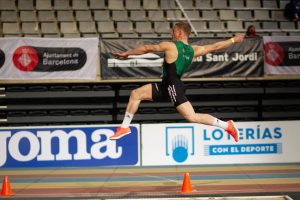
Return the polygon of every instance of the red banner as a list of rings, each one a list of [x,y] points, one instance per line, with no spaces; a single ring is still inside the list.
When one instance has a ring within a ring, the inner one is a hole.
[[[98,48],[98,38],[72,39],[32,38],[0,38],[0,79],[5,80],[14,80],[59,79],[85,79],[94,80],[96,79]]]
[[[294,36],[295,37],[289,36],[274,36],[270,37],[265,35],[264,39],[265,61],[265,74],[300,74],[300,37]]]

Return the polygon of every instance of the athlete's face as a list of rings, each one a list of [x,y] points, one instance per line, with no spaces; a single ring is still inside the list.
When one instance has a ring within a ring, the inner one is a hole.
[[[172,32],[172,40],[175,41],[185,40],[187,37],[184,31],[185,30],[183,30],[180,28],[176,26],[174,26]]]
[[[173,27],[172,34],[172,39],[173,41],[177,41],[180,37],[181,31],[178,27],[174,26],[176,27]]]

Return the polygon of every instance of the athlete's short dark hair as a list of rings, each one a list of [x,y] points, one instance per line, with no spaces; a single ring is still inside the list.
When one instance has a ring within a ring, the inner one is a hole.
[[[179,22],[175,24],[174,27],[177,27],[184,31],[184,32],[188,37],[190,35],[191,31],[191,25],[190,27],[189,23],[183,22]]]

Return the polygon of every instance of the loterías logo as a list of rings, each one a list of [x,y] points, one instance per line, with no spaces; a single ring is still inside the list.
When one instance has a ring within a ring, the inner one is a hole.
[[[133,126],[131,128],[131,133],[127,136],[125,141],[123,140],[112,141],[107,139],[114,134],[116,127],[96,126],[81,127],[44,127],[22,128],[0,129],[0,168],[11,167],[60,167],[64,166],[68,167],[79,166],[94,166],[117,165],[136,165],[139,160],[139,149],[137,128]]]
[[[173,127],[168,126],[167,128],[166,126],[166,156],[172,156],[173,160],[178,163],[182,163],[186,161],[190,157],[188,156],[192,156],[195,154],[194,135],[194,127],[192,126],[171,126]]]

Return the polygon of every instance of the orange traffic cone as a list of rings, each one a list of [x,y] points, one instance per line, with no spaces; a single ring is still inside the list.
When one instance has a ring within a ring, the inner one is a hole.
[[[10,183],[8,179],[8,176],[5,176],[4,179],[2,187],[1,196],[11,196],[13,195],[11,190]]]
[[[192,186],[190,181],[190,177],[189,173],[185,173],[184,176],[183,185],[182,183],[181,193],[188,193],[192,192]]]

